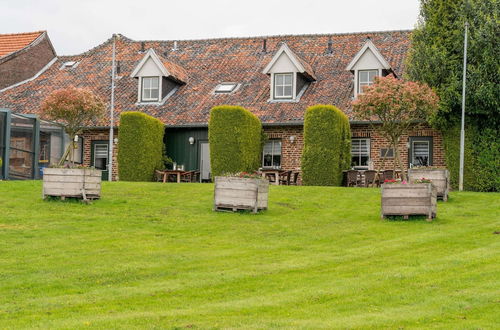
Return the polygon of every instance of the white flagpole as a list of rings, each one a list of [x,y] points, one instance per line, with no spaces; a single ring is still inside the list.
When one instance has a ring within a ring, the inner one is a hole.
[[[468,24],[466,21],[465,25],[464,40],[464,46],[463,69],[462,104],[461,126],[460,143],[460,158],[459,181],[459,191],[463,191],[464,161],[465,132],[464,128],[465,124],[465,103],[466,81],[466,77],[467,55],[467,44]]]
[[[111,85],[111,89],[110,112],[110,121],[109,144],[108,167],[108,181],[112,181],[113,165],[113,154],[114,132],[114,101],[115,79],[115,50],[116,52],[115,44],[116,36],[114,33],[113,36],[112,61]]]

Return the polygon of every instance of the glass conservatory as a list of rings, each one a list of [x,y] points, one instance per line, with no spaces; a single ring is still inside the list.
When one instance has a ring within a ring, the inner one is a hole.
[[[68,140],[63,133],[61,126],[55,123],[42,120],[35,115],[21,114],[14,114],[10,110],[0,109],[0,179],[38,179],[42,176],[43,168],[58,161],[62,155],[64,147]]]

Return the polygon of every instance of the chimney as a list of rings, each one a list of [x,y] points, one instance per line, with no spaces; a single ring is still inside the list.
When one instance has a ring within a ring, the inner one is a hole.
[[[116,74],[119,75],[121,71],[120,62],[121,61],[117,61],[116,68]]]
[[[267,39],[263,39],[262,50],[263,53],[266,53],[267,51]]]
[[[333,49],[332,47],[333,43],[331,37],[330,37],[328,41],[328,45],[327,52],[328,54],[332,54],[333,53]]]
[[[141,53],[145,52],[145,42],[141,42],[141,48],[140,52],[143,52]]]

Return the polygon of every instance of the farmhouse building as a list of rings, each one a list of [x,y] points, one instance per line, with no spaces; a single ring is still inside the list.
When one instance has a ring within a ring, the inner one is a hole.
[[[411,31],[376,32],[310,35],[296,35],[263,37],[165,41],[136,41],[119,34],[115,37],[116,52],[115,113],[126,111],[140,111],[159,119],[165,124],[167,155],[187,170],[200,169],[202,179],[210,179],[210,165],[208,147],[208,122],[210,109],[217,105],[227,104],[243,106],[259,117],[269,139],[263,150],[262,167],[275,167],[287,170],[299,170],[303,143],[303,121],[306,108],[316,104],[331,104],[337,106],[350,118],[352,134],[352,166],[361,169],[377,165],[389,144],[366,123],[355,118],[350,104],[376,76],[394,75],[401,78],[404,71],[404,60],[409,48]],[[0,91],[0,107],[17,114],[37,114],[45,97],[54,90],[70,86],[90,88],[106,100],[110,100],[111,88],[112,38],[90,50],[76,56],[61,56],[33,78]],[[400,142],[404,164],[444,166],[443,150],[441,134],[427,125],[414,130]],[[109,118],[86,129],[79,141],[80,163],[107,170],[109,142]],[[43,143],[41,139],[35,149],[46,150],[46,159],[51,145],[50,133]],[[39,162],[42,153],[38,151],[33,160],[33,167],[42,166]],[[119,130],[118,115],[115,125]],[[116,166],[112,176],[117,176]]]

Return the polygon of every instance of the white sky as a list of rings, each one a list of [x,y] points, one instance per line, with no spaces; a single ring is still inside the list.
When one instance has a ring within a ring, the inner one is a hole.
[[[415,25],[419,8],[419,0],[237,0],[77,0],[0,0],[0,34],[43,30],[47,30],[58,55],[70,55],[79,53],[94,47],[110,37],[114,33],[120,33],[132,39],[141,40],[171,40],[288,34],[330,33],[410,29]]]

